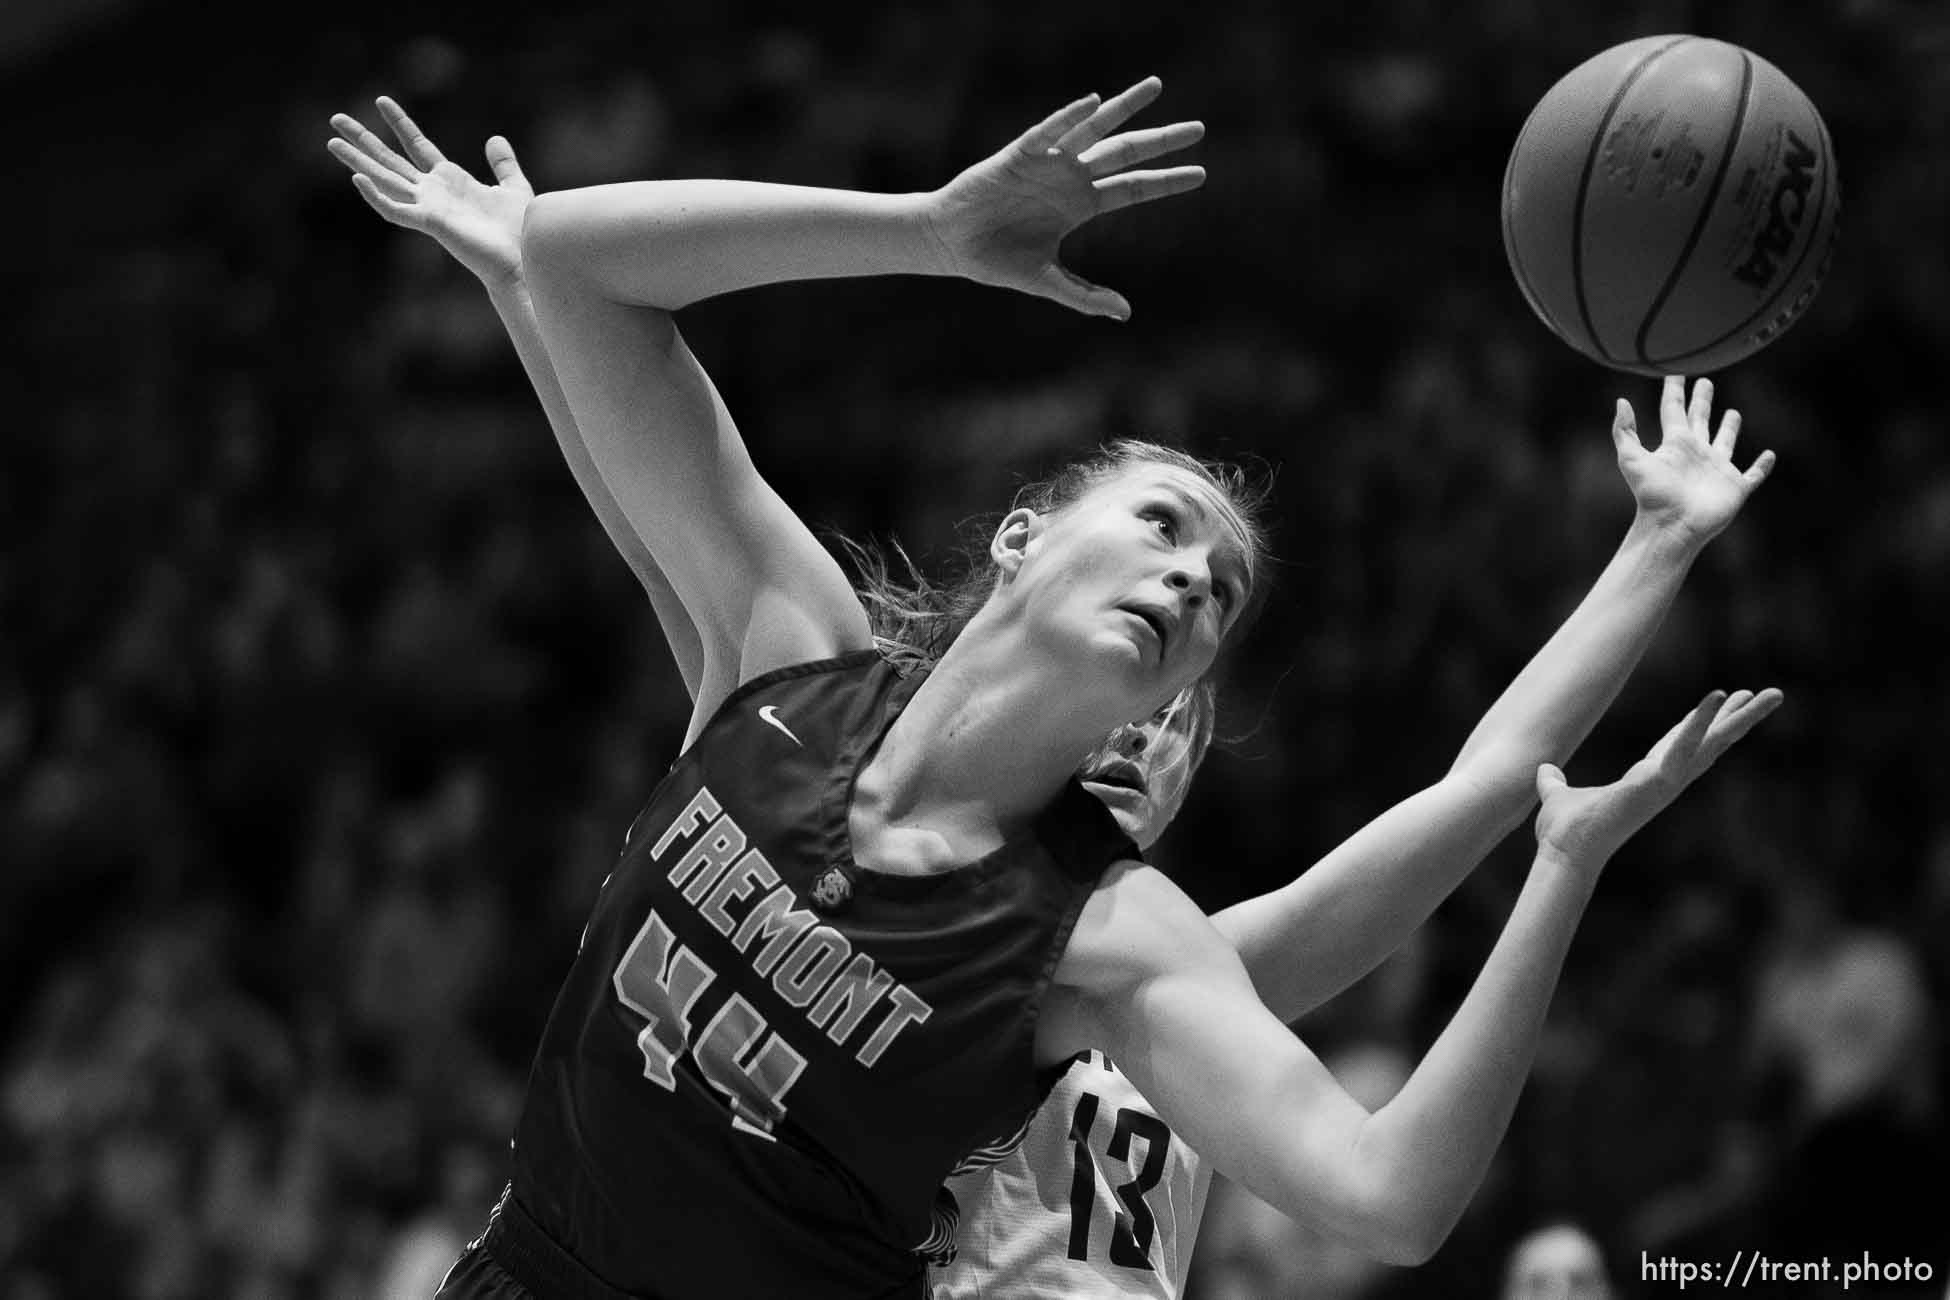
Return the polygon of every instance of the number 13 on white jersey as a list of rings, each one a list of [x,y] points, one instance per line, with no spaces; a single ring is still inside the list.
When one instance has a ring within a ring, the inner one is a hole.
[[[954,1264],[930,1270],[933,1300],[973,1300],[977,1297],[1057,1295],[1087,1300],[1148,1296],[1174,1300],[1182,1294],[1191,1251],[1210,1186],[1210,1168],[1170,1131],[1128,1079],[1098,1051],[1071,1065],[1026,1127],[1021,1143],[994,1164],[954,1178],[948,1183],[961,1211]]]

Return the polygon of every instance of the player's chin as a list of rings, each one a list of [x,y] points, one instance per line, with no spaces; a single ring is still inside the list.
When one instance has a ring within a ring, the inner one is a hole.
[[[1152,839],[1152,805],[1148,795],[1127,786],[1100,783],[1086,779],[1082,783],[1086,790],[1103,802],[1122,831],[1141,848],[1148,847]]]
[[[1149,801],[1145,799],[1143,808],[1129,811],[1113,810],[1113,817],[1121,829],[1140,850],[1148,850],[1156,838],[1154,831],[1154,819],[1150,814]]]
[[[1170,670],[1158,662],[1153,651],[1135,645],[1128,641],[1108,641],[1100,644],[1091,670],[1098,684],[1109,686],[1122,699],[1119,707],[1126,716],[1146,716],[1175,694],[1168,681]]]
[[[1133,618],[1128,625],[1109,629],[1095,640],[1104,659],[1136,677],[1151,674],[1160,667],[1161,661],[1158,644],[1150,632]]]

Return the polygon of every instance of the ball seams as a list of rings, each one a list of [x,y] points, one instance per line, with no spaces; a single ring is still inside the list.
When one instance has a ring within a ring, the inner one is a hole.
[[[1738,50],[1742,64],[1740,91],[1735,97],[1735,115],[1712,179],[1702,201],[1693,227],[1666,280],[1642,319],[1634,343],[1638,363],[1648,366],[1660,365],[1648,352],[1646,342],[1657,318],[1687,269],[1706,227],[1714,215],[1719,195],[1732,162],[1738,151],[1750,115],[1754,78],[1752,59],[1745,50]]]
[[[1589,355],[1605,364],[1618,364],[1624,359],[1611,356],[1598,338],[1585,289],[1583,261],[1584,219],[1591,179],[1609,127],[1620,106],[1631,89],[1664,55],[1695,38],[1689,36],[1680,36],[1649,53],[1627,73],[1613,93],[1595,131],[1582,169],[1572,210],[1573,216],[1571,231],[1572,279],[1580,319],[1590,343]]]

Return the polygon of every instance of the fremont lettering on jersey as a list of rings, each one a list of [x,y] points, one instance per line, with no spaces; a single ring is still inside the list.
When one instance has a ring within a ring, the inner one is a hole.
[[[653,844],[650,857],[661,864],[669,855],[668,879],[706,922],[716,929],[784,1001],[841,1047],[858,1040],[855,1056],[862,1066],[873,1068],[904,1029],[927,1020],[933,1009],[809,909],[797,906],[797,896],[707,788],[701,788]],[[766,1137],[785,1112],[785,1098],[807,1062],[742,995],[734,994],[699,1033],[693,1033],[692,1011],[717,974],[706,960],[678,941],[667,922],[652,910],[612,977],[618,998],[648,1022],[637,1038],[645,1057],[645,1078],[674,1089],[673,1062],[688,1048],[705,1080],[728,1098],[736,1126]]]

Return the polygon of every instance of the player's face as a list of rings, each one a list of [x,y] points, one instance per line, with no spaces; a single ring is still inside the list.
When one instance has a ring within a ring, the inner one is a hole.
[[[1529,1235],[1512,1254],[1502,1300],[1608,1300],[1612,1293],[1603,1260],[1596,1243],[1587,1234],[1569,1225],[1557,1225]]]
[[[1091,673],[1129,685],[1144,716],[1206,673],[1249,596],[1252,575],[1247,533],[1232,506],[1217,489],[1196,475],[1171,465],[1141,464],[1122,469],[1064,509],[1044,518],[1023,570],[1025,599],[1040,627],[1068,647],[1085,646]]]
[[[1105,804],[1123,831],[1143,850],[1154,844],[1183,805],[1193,775],[1203,757],[1204,745],[1199,735],[1196,708],[1185,696],[1166,705],[1143,722],[1120,726],[1078,772],[1082,786]]]

